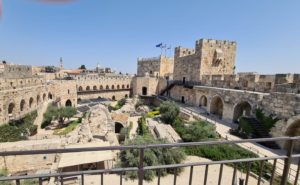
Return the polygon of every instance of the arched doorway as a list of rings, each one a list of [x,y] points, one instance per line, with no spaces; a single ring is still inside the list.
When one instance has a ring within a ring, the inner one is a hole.
[[[77,101],[77,103],[81,103],[82,99],[81,101],[81,98],[78,98]]]
[[[115,122],[115,133],[120,133],[122,128],[124,128],[124,127],[121,123],[117,122]]]
[[[300,136],[300,119],[299,119],[295,121],[287,128],[285,135],[291,137]],[[298,152],[300,152],[300,142],[298,139],[296,142],[295,140],[294,146],[294,150]],[[290,147],[288,145],[288,141],[287,143],[286,141],[285,148],[286,148]]]
[[[15,104],[14,103],[10,103],[8,107],[8,114],[12,114],[14,110],[15,106]]]
[[[46,94],[44,92],[43,97],[43,101],[47,100],[46,99]]]
[[[80,91],[84,91],[83,90],[82,86],[79,86],[78,90]]]
[[[238,122],[240,117],[242,116],[249,117],[251,116],[251,105],[246,101],[244,101],[239,103],[234,107],[233,122],[237,123]]]
[[[147,94],[147,87],[142,87],[142,95],[146,96]]]
[[[185,101],[185,97],[183,95],[181,98],[181,103],[183,103],[184,105]]]
[[[23,98],[20,103],[20,111],[23,111],[25,107],[25,100]]]
[[[116,100],[115,96],[112,96],[112,100],[115,101]]]
[[[206,107],[207,105],[207,98],[204,94],[203,96],[201,96],[199,104],[200,107],[203,107],[201,106]]]
[[[33,100],[34,101],[32,97],[31,97],[29,101],[29,108],[31,108],[33,104]]]
[[[71,100],[68,99],[65,104],[66,107],[71,107],[72,105],[72,104]]]
[[[210,113],[215,115],[219,117],[221,119],[223,116],[223,105],[224,107],[222,99],[218,96],[216,96],[212,98],[210,106]]]
[[[128,98],[128,94],[125,94],[125,98]]]
[[[49,91],[48,95],[48,99],[50,99],[50,101],[53,97],[51,93]]]

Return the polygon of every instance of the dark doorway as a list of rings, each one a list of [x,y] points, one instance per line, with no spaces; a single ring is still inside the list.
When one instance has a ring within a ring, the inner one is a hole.
[[[183,76],[183,84],[185,84],[186,80],[185,76],[184,78]]]
[[[185,103],[185,97],[183,95],[181,98],[181,103]]]
[[[124,127],[121,123],[117,122],[115,122],[115,133],[120,133],[122,128],[124,128]]]
[[[66,107],[71,107],[72,105],[72,104],[71,100],[68,99],[65,104]]]
[[[142,95],[145,95],[146,97],[147,93],[147,87],[142,87]]]

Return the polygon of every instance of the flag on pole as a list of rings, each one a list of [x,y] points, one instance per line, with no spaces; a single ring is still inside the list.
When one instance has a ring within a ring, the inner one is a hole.
[[[160,47],[161,48],[163,44],[164,43],[160,43],[156,45],[156,47]]]

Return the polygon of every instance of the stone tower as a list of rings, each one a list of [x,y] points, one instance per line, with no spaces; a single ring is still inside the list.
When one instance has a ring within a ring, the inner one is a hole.
[[[203,75],[229,75],[234,74],[235,67],[236,43],[237,42],[206,39],[196,40],[195,49],[186,48],[178,47],[175,48],[174,69],[174,80],[199,81]]]

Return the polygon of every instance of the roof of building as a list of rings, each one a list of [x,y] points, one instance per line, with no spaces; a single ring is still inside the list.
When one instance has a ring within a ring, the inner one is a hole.
[[[83,152],[67,153],[63,153],[61,156],[58,166],[58,168],[62,168],[66,167],[92,163],[104,161],[113,160],[114,156],[112,151],[91,151],[87,152]],[[95,147],[99,147],[110,146],[109,142],[93,142],[91,143],[79,144],[66,146],[66,148],[82,148]]]

